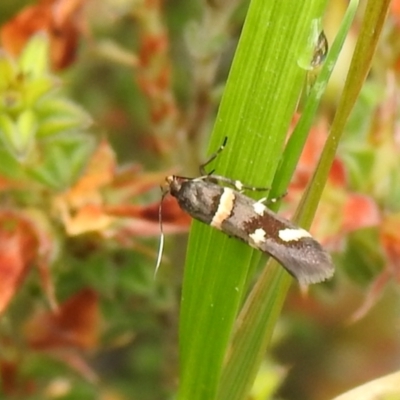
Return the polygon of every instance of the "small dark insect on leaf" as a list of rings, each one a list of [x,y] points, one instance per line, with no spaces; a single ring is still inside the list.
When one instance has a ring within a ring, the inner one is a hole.
[[[200,168],[201,177],[191,178],[173,175],[166,177],[167,189],[165,193],[169,193],[176,198],[181,208],[192,217],[221,231],[230,236],[241,240],[253,247],[275,258],[293,276],[302,284],[318,283],[331,277],[334,272],[334,267],[330,256],[314,238],[305,230],[295,225],[267,208],[265,198],[257,201],[245,195],[243,190],[268,190],[264,188],[257,188],[245,185],[238,181],[211,173],[207,175],[205,168],[223,149],[226,143],[226,138],[223,144]]]

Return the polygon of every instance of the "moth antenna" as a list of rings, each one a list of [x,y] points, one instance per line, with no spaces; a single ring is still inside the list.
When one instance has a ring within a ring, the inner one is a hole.
[[[159,268],[161,263],[163,251],[164,243],[164,236],[162,218],[162,204],[166,195],[167,195],[169,191],[168,190],[164,191],[162,187],[161,189],[162,191],[162,195],[159,207],[159,217],[160,237],[160,241],[159,245],[157,258],[156,265],[154,273],[154,279],[155,279]]]

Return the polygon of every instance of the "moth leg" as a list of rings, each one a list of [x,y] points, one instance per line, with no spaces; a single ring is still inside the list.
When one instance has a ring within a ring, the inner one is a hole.
[[[219,182],[222,182],[234,188],[240,192],[242,192],[246,190],[251,191],[267,191],[271,188],[261,187],[255,187],[250,185],[244,184],[240,180],[235,180],[222,176],[218,175],[214,175],[214,169],[208,173],[206,172],[205,167],[211,163],[224,149],[227,143],[228,137],[225,137],[221,146],[217,150],[216,152],[211,155],[207,161],[200,165],[199,169],[201,176],[194,179],[203,180],[207,180]]]
[[[205,170],[205,167],[209,164],[222,152],[226,145],[228,138],[229,137],[225,137],[222,144],[217,150],[217,151],[210,156],[209,159],[202,164],[199,166],[200,173],[202,176],[213,174],[214,170],[208,174],[207,173]]]

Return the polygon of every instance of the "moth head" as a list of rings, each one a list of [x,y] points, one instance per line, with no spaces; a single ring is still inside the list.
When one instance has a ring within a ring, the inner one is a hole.
[[[175,175],[170,175],[165,178],[166,184],[165,191],[175,197],[179,192],[181,188],[183,182],[187,181],[189,179]],[[162,195],[165,197],[165,194]]]

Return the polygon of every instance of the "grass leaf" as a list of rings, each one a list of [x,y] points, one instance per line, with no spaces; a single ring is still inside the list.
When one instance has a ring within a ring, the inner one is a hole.
[[[326,0],[310,0],[305,2],[253,0],[250,5],[238,47],[217,117],[211,143],[211,152],[216,150],[223,141],[224,136],[228,136],[228,145],[211,167],[218,173],[255,186],[269,186],[282,156],[286,135],[308,71],[299,66],[299,60],[304,60],[307,51],[311,62],[312,50],[309,45],[315,23],[322,15]],[[261,252],[255,252],[247,245],[231,239],[225,235],[195,221],[191,232],[184,279],[181,310],[180,340],[181,360],[181,381],[178,399],[210,399],[239,398],[240,392],[234,397],[226,397],[224,389],[217,394],[225,356],[231,336],[234,322],[247,290],[248,272],[260,260]],[[287,287],[290,281],[286,273],[280,268],[277,273],[279,284]],[[248,388],[253,377],[247,376],[240,384],[240,388]],[[286,291],[281,289],[282,302]]]

